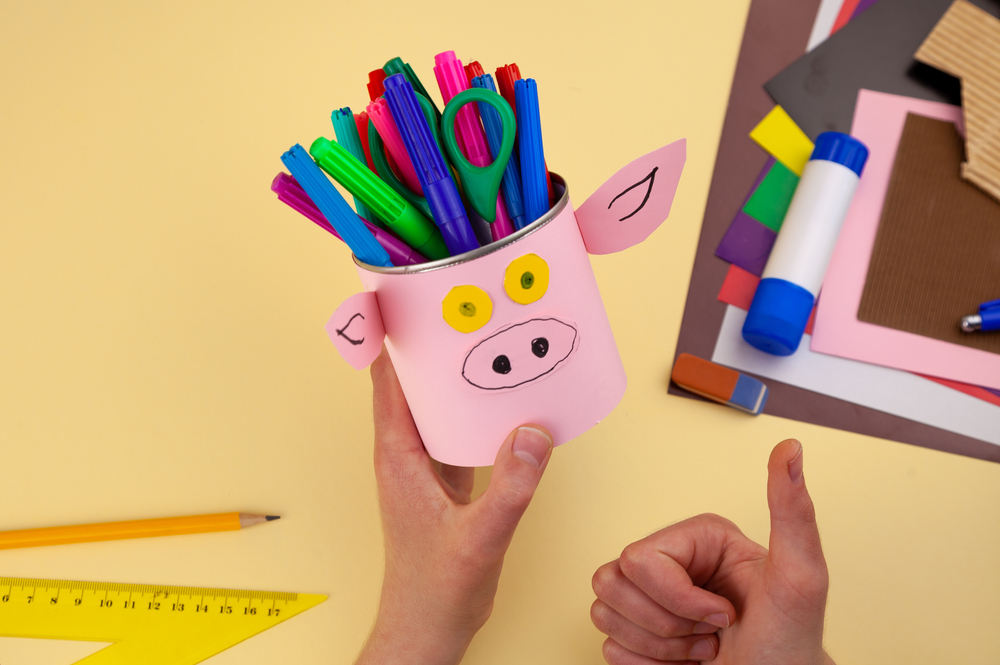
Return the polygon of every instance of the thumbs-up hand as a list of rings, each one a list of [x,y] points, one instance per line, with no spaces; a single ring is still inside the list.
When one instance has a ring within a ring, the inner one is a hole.
[[[708,513],[672,525],[626,547],[620,558],[599,568],[592,581],[597,598],[590,613],[597,628],[609,636],[603,647],[605,660],[612,665],[647,665],[664,661],[677,662],[708,661],[728,665],[829,665],[833,662],[821,647],[828,579],[812,502],[804,482],[802,445],[796,440],[785,440],[774,448],[769,459],[767,495],[771,518],[769,550],[750,540],[730,521]]]

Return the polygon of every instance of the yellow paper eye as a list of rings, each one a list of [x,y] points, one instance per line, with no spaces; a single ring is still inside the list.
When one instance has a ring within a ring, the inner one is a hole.
[[[452,288],[443,301],[442,306],[443,318],[451,327],[460,332],[467,333],[477,330],[486,324],[490,320],[492,313],[492,302],[488,294],[480,288],[470,285],[463,285]]]
[[[549,281],[549,269],[546,262],[536,254],[527,254],[516,259],[510,263],[505,272],[504,287],[511,299],[520,304],[525,305],[535,302],[543,297],[546,292]]]

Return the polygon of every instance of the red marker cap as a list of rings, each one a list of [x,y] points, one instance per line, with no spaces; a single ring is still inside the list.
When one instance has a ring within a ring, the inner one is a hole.
[[[514,63],[500,67],[496,71],[496,85],[500,94],[516,113],[516,106],[514,90],[514,82],[522,78],[518,66]]]
[[[370,98],[370,101],[374,101],[385,94],[383,82],[386,77],[385,72],[381,69],[377,69],[369,72],[369,81],[367,85]]]
[[[484,75],[485,73],[481,65],[478,61],[473,61],[463,67],[469,81],[470,87],[473,78]]]

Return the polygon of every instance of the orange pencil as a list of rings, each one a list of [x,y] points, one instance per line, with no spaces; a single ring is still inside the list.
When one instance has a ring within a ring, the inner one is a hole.
[[[0,532],[0,550],[8,549],[127,539],[203,533],[236,530],[276,519],[280,517],[233,512],[228,513],[182,517],[139,520]]]

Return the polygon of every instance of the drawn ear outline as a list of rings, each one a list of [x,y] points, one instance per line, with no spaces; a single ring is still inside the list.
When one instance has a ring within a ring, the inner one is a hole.
[[[686,139],[681,139],[634,160],[617,172],[597,189],[576,211],[576,218],[588,252],[592,254],[608,254],[623,250],[643,241],[668,217],[686,159]],[[638,191],[645,183],[646,187],[640,202]]]
[[[370,365],[380,353],[385,335],[384,327],[375,292],[364,292],[352,295],[341,304],[330,318],[325,327],[326,332],[344,359],[355,369],[360,370]]]

